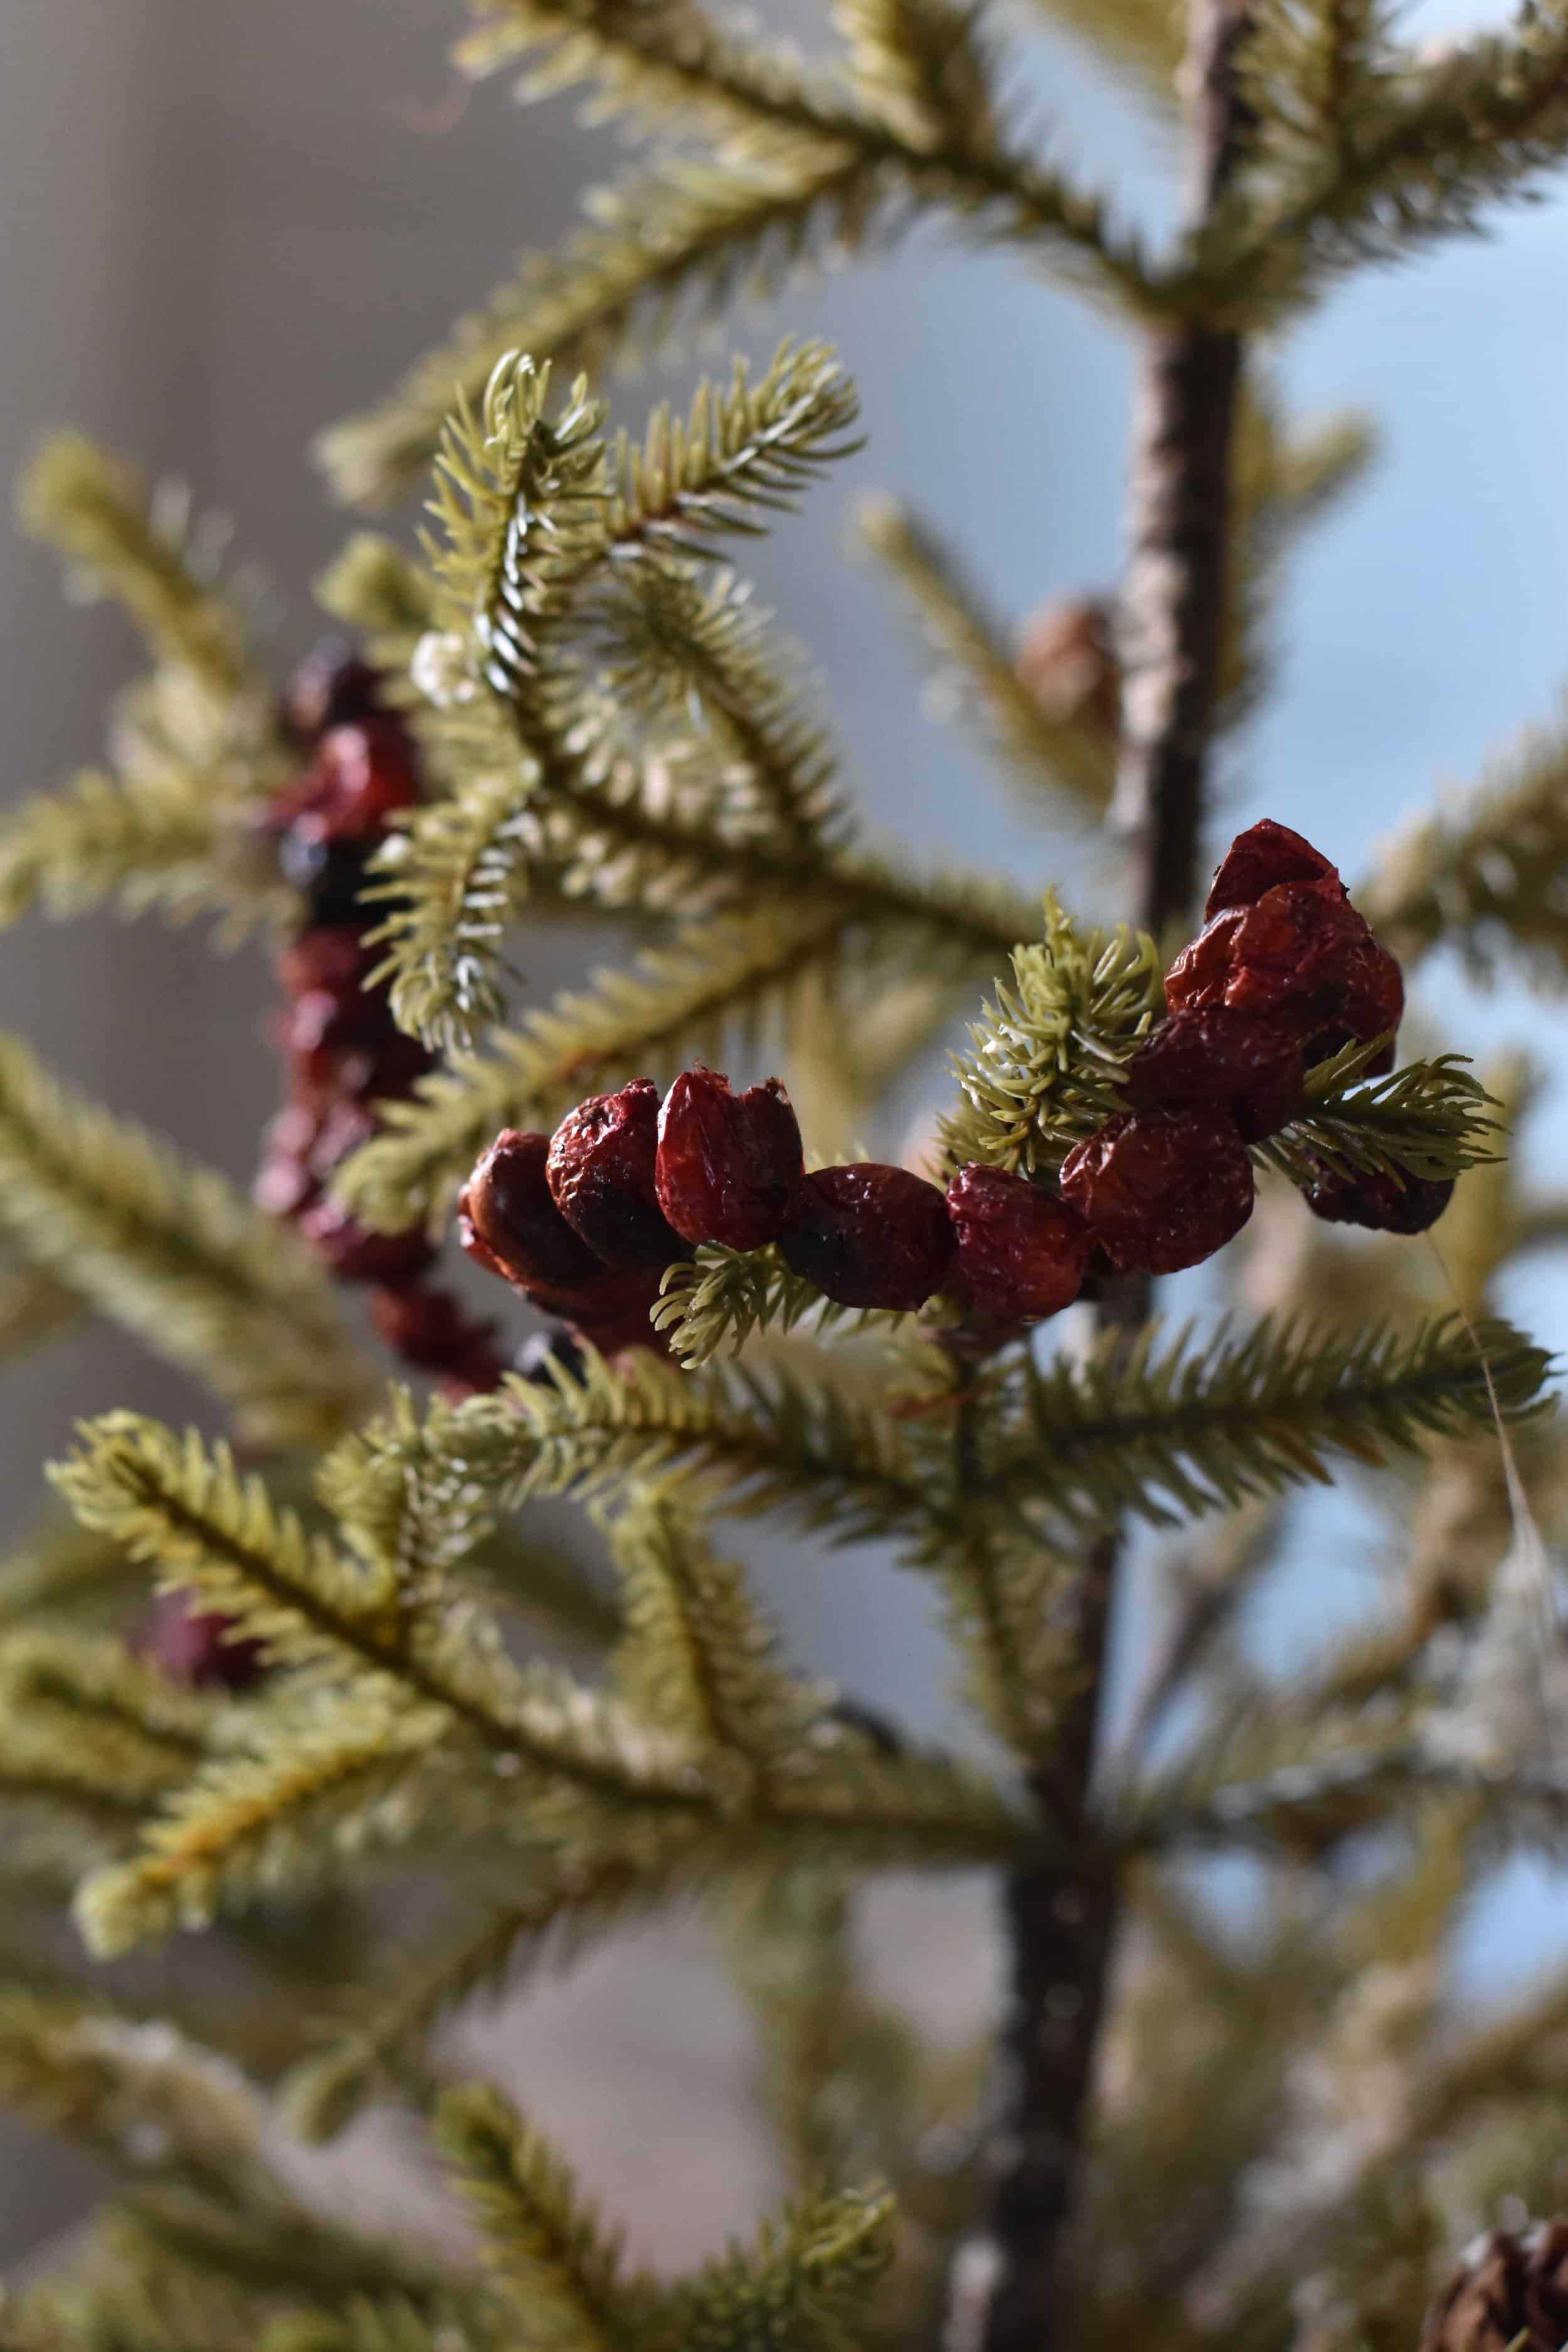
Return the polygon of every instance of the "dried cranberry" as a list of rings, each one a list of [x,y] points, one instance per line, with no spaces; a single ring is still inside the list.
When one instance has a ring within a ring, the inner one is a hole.
[[[300,931],[280,950],[277,961],[278,976],[286,992],[294,999],[323,990],[344,1000],[362,992],[366,975],[379,961],[380,950],[367,948],[363,931],[351,924],[310,925]]]
[[[1256,1142],[1277,1131],[1300,1112],[1303,1091],[1302,1058],[1293,1037],[1258,1016],[1222,1004],[1186,1008],[1169,1018],[1126,1066],[1126,1091],[1132,1108],[1217,1108],[1228,1111],[1245,1142]]]
[[[531,1301],[553,1318],[569,1324],[578,1337],[608,1357],[630,1347],[643,1347],[660,1353],[668,1351],[665,1338],[651,1326],[650,1313],[661,1294],[662,1270],[651,1267],[608,1270],[600,1265],[595,1279],[568,1290],[531,1285],[526,1294]]]
[[[416,803],[420,794],[411,740],[399,720],[375,716],[353,724],[336,727],[321,738],[310,775],[310,794],[292,824],[291,834],[306,841],[371,844],[384,835],[392,815]]]
[[[504,1130],[479,1160],[458,1201],[458,1216],[468,1221],[485,1255],[471,1248],[465,1234],[464,1246],[519,1286],[573,1287],[597,1280],[605,1273],[602,1262],[571,1227],[555,1204],[546,1175],[551,1141],[543,1133]]]
[[[1339,879],[1337,868],[1300,835],[1270,819],[1262,819],[1236,837],[1215,872],[1205,909],[1205,920],[1222,910],[1250,906],[1277,884]]]
[[[498,1385],[504,1366],[491,1345],[496,1326],[470,1317],[454,1294],[416,1284],[373,1288],[369,1299],[372,1320],[385,1344],[400,1358],[421,1370],[459,1380],[471,1393],[489,1390]]]
[[[665,1219],[658,1201],[657,1171],[659,1096],[651,1080],[638,1077],[614,1093],[589,1097],[561,1123],[550,1143],[548,1164],[549,1187],[562,1215],[605,1265],[620,1269],[666,1266],[689,1254],[685,1241]]]
[[[365,1227],[336,1202],[324,1198],[305,1213],[299,1224],[301,1234],[335,1274],[346,1281],[395,1285],[414,1279],[432,1264],[436,1254],[423,1228],[416,1226],[396,1234],[383,1234]]]
[[[1403,1014],[1405,996],[1402,971],[1395,958],[1369,934],[1348,959],[1345,991],[1333,1024],[1309,1042],[1305,1054],[1309,1064],[1328,1058],[1352,1043],[1363,1043],[1389,1032],[1389,1044],[1367,1065],[1367,1075],[1378,1076],[1394,1068],[1395,1034]]]
[[[311,920],[322,924],[350,922],[358,909],[359,895],[368,880],[364,845],[354,842],[326,840],[305,833],[297,825],[285,832],[279,853],[279,866],[286,881],[303,894]],[[377,904],[377,919],[386,911]]]
[[[1245,917],[1245,909],[1232,909],[1216,914],[1176,958],[1166,977],[1164,990],[1167,1006],[1173,1015],[1185,1010],[1203,1010],[1223,1003],[1235,966],[1235,942]]]
[[[310,743],[329,730],[364,719],[378,711],[379,675],[348,645],[341,639],[326,639],[315,646],[296,668],[289,681],[284,703],[286,721],[297,738]]]
[[[265,1672],[265,1644],[250,1637],[233,1638],[234,1621],[221,1612],[198,1609],[185,1594],[177,1591],[160,1595],[154,1605],[151,1624],[133,1645],[168,1681],[188,1688],[223,1688],[237,1693],[252,1687]]]
[[[1329,1223],[1356,1224],[1378,1231],[1412,1236],[1428,1230],[1446,1211],[1454,1192],[1454,1179],[1435,1180],[1355,1171],[1342,1175],[1326,1171],[1304,1193],[1312,1213]]]
[[[956,1241],[957,1280],[980,1308],[1004,1321],[1034,1321],[1052,1316],[1078,1297],[1094,1240],[1075,1210],[1022,1176],[980,1163],[968,1163],[947,1187],[947,1205]]]
[[[804,1178],[778,1243],[787,1264],[832,1300],[852,1307],[915,1310],[943,1285],[952,1267],[956,1245],[943,1195],[926,1181],[900,1167],[876,1162],[828,1168]]]
[[[321,1186],[303,1159],[273,1150],[265,1157],[252,1184],[252,1197],[258,1206],[268,1214],[284,1221],[297,1218],[318,1199]]]
[[[307,1156],[307,1164],[313,1176],[324,1182],[346,1158],[378,1133],[378,1122],[369,1108],[352,1099],[331,1102],[320,1120]]]
[[[689,1243],[714,1242],[745,1251],[775,1240],[805,1170],[801,1134],[787,1095],[775,1078],[735,1095],[724,1076],[699,1066],[676,1079],[659,1113],[656,1178],[658,1204],[670,1226]]]
[[[1202,1262],[1231,1239],[1250,1216],[1255,1193],[1251,1163],[1233,1121],[1216,1111],[1154,1111],[1119,1115],[1070,1152],[1060,1173],[1062,1197],[1081,1215],[1104,1250],[1121,1266],[1166,1275]]]

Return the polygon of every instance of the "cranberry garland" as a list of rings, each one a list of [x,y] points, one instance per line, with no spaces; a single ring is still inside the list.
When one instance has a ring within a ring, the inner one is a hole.
[[[304,921],[279,954],[277,969],[288,1003],[275,1033],[290,1076],[287,1101],[270,1127],[254,1195],[261,1206],[292,1224],[341,1280],[368,1286],[371,1318],[389,1348],[458,1397],[495,1387],[505,1366],[491,1344],[494,1326],[471,1319],[454,1295],[427,1284],[437,1255],[422,1225],[390,1234],[372,1232],[331,1199],[326,1188],[338,1163],[377,1131],[377,1102],[406,1097],[435,1059],[393,1019],[387,988],[369,982],[382,952],[368,938],[386,918],[383,901],[361,899],[373,855],[421,792],[416,748],[402,719],[381,705],[378,675],[351,650],[334,644],[317,648],[296,673],[285,699],[284,722],[309,763],[274,799],[264,818],[285,877],[303,898]]]
[[[774,1243],[788,1266],[844,1307],[915,1311],[942,1289],[994,1324],[1043,1321],[1079,1297],[1097,1252],[1123,1272],[1173,1273],[1207,1259],[1247,1222],[1255,1195],[1249,1150],[1300,1114],[1307,1068],[1346,1046],[1391,1034],[1372,1066],[1386,1071],[1404,999],[1399,967],[1351,904],[1336,868],[1296,833],[1265,819],[1237,838],[1215,875],[1202,931],[1176,961],[1166,982],[1167,1018],[1125,1066],[1126,1109],[1068,1153],[1057,1194],[1021,1175],[978,1162],[961,1168],[945,1192],[901,1167],[864,1162],[805,1173],[798,1123],[778,1080],[735,1092],[722,1075],[700,1066],[679,1076],[663,1103],[647,1077],[580,1104],[551,1136],[508,1129],[480,1159],[458,1202],[463,1247],[601,1351],[664,1345],[647,1320],[666,1268],[704,1242],[748,1251]],[[1453,1182],[1323,1171],[1306,1195],[1321,1218],[1405,1234],[1425,1231],[1447,1206]]]

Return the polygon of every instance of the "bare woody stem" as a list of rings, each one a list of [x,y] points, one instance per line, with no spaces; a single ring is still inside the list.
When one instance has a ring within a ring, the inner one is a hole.
[[[1074,1868],[1041,1864],[1012,1874],[1003,1898],[1010,1977],[983,2146],[987,2206],[983,2226],[960,2249],[952,2281],[946,2352],[1050,2352],[1066,2336],[1062,2252],[1082,2168],[1088,2101],[1115,1943],[1121,1876],[1097,1828],[1090,1797],[1106,1644],[1120,1544],[1112,1533],[1085,1557],[1067,1604],[1077,1674],[1050,1760],[1034,1776],[1034,1795],[1056,1844],[1073,1853]],[[1157,936],[1191,915],[1197,890],[1205,780],[1215,730],[1225,609],[1231,461],[1242,355],[1237,336],[1193,326],[1155,333],[1145,352],[1131,469],[1131,544],[1121,604],[1122,735],[1113,818],[1132,848],[1135,874],[1129,913]],[[1184,70],[1189,164],[1188,226],[1200,226],[1227,181],[1246,127],[1232,69],[1250,0],[1192,0],[1189,52]],[[1129,1334],[1147,1319],[1149,1280],[1134,1276],[1103,1304],[1103,1318]]]

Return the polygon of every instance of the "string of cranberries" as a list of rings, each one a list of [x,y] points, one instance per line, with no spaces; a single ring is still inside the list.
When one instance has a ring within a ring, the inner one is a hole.
[[[1393,1034],[1404,1008],[1400,968],[1352,907],[1335,867],[1299,835],[1266,819],[1237,837],[1215,875],[1202,931],[1176,961],[1166,982],[1167,1017],[1126,1066],[1129,1105],[1068,1153],[1057,1192],[1002,1168],[970,1162],[942,1190],[901,1167],[867,1162],[805,1172],[799,1127],[777,1079],[736,1093],[722,1075],[700,1066],[682,1074],[663,1100],[646,1076],[580,1104],[551,1135],[507,1129],[482,1155],[458,1201],[461,1242],[472,1255],[602,1351],[663,1344],[647,1321],[666,1269],[704,1242],[748,1251],[773,1243],[789,1267],[847,1307],[915,1310],[942,1289],[993,1321],[1026,1324],[1052,1316],[1079,1297],[1097,1252],[1119,1270],[1170,1274],[1203,1261],[1239,1232],[1253,1209],[1252,1146],[1300,1113],[1306,1068],[1351,1044]],[[1324,1171],[1307,1193],[1320,1217],[1404,1233],[1424,1231],[1446,1207],[1452,1183]],[[1392,1041],[1372,1066],[1392,1066]]]
[[[456,1397],[495,1387],[505,1367],[491,1344],[494,1326],[470,1318],[454,1295],[428,1282],[437,1255],[422,1224],[389,1235],[366,1228],[330,1196],[327,1183],[340,1162],[377,1131],[379,1103],[407,1096],[435,1058],[395,1025],[385,985],[370,983],[382,952],[368,939],[387,916],[384,900],[362,901],[371,860],[400,814],[419,801],[420,779],[416,748],[402,717],[383,706],[378,675],[348,648],[331,643],[310,656],[292,679],[283,706],[286,728],[306,759],[302,772],[276,795],[263,817],[283,874],[303,900],[303,921],[278,955],[277,971],[288,1003],[274,1032],[288,1070],[288,1097],[270,1127],[254,1195],[261,1205],[292,1225],[342,1281],[367,1286],[371,1317],[386,1344],[406,1361],[437,1376]]]

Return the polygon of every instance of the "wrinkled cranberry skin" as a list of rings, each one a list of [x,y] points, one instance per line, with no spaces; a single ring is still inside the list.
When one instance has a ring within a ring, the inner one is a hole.
[[[234,1622],[223,1613],[197,1609],[184,1593],[175,1591],[158,1596],[150,1625],[132,1645],[168,1681],[186,1688],[221,1688],[238,1694],[254,1686],[265,1672],[265,1645],[253,1638],[228,1639]]]
[[[374,1287],[368,1299],[372,1320],[382,1339],[394,1353],[418,1369],[461,1381],[470,1391],[495,1387],[505,1367],[490,1345],[496,1326],[470,1318],[453,1293],[416,1285]]]
[[[778,1237],[805,1171],[800,1129],[784,1088],[775,1078],[735,1095],[723,1075],[699,1066],[678,1076],[665,1100],[658,1118],[656,1181],[658,1204],[670,1227],[689,1244],[716,1243],[742,1250],[758,1248]]]
[[[480,1259],[519,1286],[570,1288],[597,1280],[605,1273],[602,1262],[567,1223],[555,1204],[546,1176],[551,1139],[541,1133],[505,1129],[480,1158],[458,1201],[458,1217],[466,1219],[487,1254]]]
[[[943,1196],[934,1186],[903,1168],[879,1163],[858,1163],[823,1170],[804,1178],[778,1244],[787,1265],[831,1299],[851,1307],[913,1311],[942,1287],[952,1270],[957,1247]]]
[[[1069,1305],[1080,1292],[1094,1239],[1079,1216],[1055,1195],[1017,1174],[980,1163],[969,1163],[952,1180],[945,1198],[956,1242],[956,1282],[979,1308],[1003,1322],[1043,1321]]]
[[[310,744],[331,729],[363,720],[378,712],[379,676],[344,640],[329,638],[316,645],[298,666],[289,683],[284,703],[285,721],[297,739]]]
[[[1292,1035],[1257,1016],[1223,1004],[1187,1008],[1171,1016],[1126,1066],[1124,1086],[1132,1109],[1213,1108],[1228,1112],[1245,1142],[1258,1142],[1289,1123],[1300,1110],[1303,1094],[1303,1060]]]
[[[1363,919],[1350,904],[1337,880],[1275,885],[1249,908],[1224,910],[1210,921],[1172,966],[1164,989],[1171,1012],[1224,1004],[1267,1020],[1305,1043],[1331,1025],[1348,999],[1356,955],[1371,937]]]
[[[1454,1192],[1454,1179],[1426,1180],[1407,1175],[1402,1183],[1391,1175],[1357,1172],[1342,1175],[1326,1173],[1304,1193],[1312,1213],[1328,1223],[1354,1224],[1394,1234],[1413,1235],[1426,1232],[1446,1211]]]
[[[595,1279],[569,1290],[531,1286],[524,1295],[544,1313],[570,1326],[576,1336],[607,1357],[631,1347],[641,1347],[661,1354],[668,1352],[667,1339],[650,1324],[650,1312],[661,1295],[662,1269],[648,1267],[609,1271],[600,1266]]]
[[[432,1265],[436,1253],[422,1227],[413,1227],[397,1234],[380,1234],[363,1225],[334,1201],[323,1198],[304,1213],[298,1226],[301,1235],[340,1278],[351,1282],[396,1285],[415,1280]]]
[[[1352,1043],[1365,1043],[1387,1031],[1390,1042],[1367,1066],[1368,1076],[1381,1076],[1394,1067],[1394,1036],[1403,1015],[1405,998],[1403,977],[1397,960],[1369,934],[1348,960],[1345,992],[1333,1024],[1310,1040],[1305,1054],[1309,1064],[1326,1059]]]
[[[347,1001],[362,992],[366,976],[380,960],[380,950],[367,948],[361,929],[350,924],[308,925],[281,949],[277,959],[278,976],[288,995],[296,999],[322,991]]]
[[[375,843],[384,834],[390,816],[415,804],[420,795],[412,747],[405,730],[395,719],[371,717],[353,724],[335,727],[321,738],[307,781],[303,805],[293,820],[292,831],[303,840],[329,843]]]
[[[1272,820],[1264,818],[1236,837],[1215,874],[1205,908],[1205,921],[1223,910],[1251,906],[1277,884],[1339,879],[1337,868],[1300,835]]]
[[[1173,1273],[1204,1261],[1234,1237],[1250,1217],[1255,1185],[1250,1160],[1233,1121],[1216,1111],[1152,1111],[1116,1116],[1070,1152],[1061,1170],[1061,1197],[1081,1216],[1104,1251],[1124,1271],[1140,1267],[1158,1276]]]
[[[605,1265],[620,1270],[663,1268],[690,1254],[683,1238],[668,1223],[658,1203],[657,1182],[659,1096],[651,1080],[638,1077],[616,1092],[588,1098],[564,1119],[551,1140],[547,1165],[548,1185],[562,1216]]]

